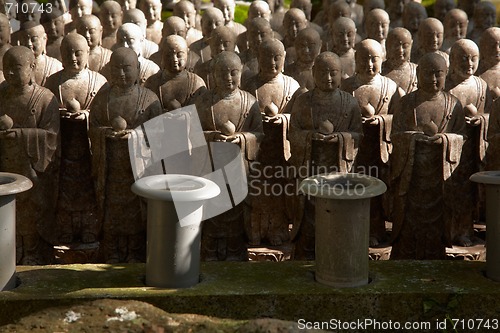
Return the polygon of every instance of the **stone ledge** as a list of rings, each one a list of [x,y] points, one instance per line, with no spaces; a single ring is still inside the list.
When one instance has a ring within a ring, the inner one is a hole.
[[[338,289],[318,284],[314,279],[314,262],[287,261],[278,263],[266,262],[202,262],[202,281],[196,286],[186,289],[162,289],[147,287],[143,284],[145,269],[144,264],[102,265],[18,266],[17,271],[21,285],[13,291],[0,292],[0,325],[12,322],[21,317],[45,308],[58,305],[72,305],[85,301],[109,298],[116,299],[131,299],[146,302],[172,313],[192,313],[224,318],[243,319],[266,317],[295,321],[302,318],[312,321],[327,321],[333,318],[344,321],[368,318],[397,321],[433,320],[447,318],[500,318],[500,284],[483,277],[485,262],[450,261],[370,261],[370,275],[372,282],[366,286],[349,289]]]

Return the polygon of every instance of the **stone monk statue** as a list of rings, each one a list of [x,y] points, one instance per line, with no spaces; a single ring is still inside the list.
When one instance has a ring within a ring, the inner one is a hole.
[[[97,72],[101,71],[110,60],[111,54],[111,50],[107,49],[102,46],[102,35],[103,29],[99,19],[93,15],[84,15],[76,21],[76,31],[87,39],[90,48],[89,63],[89,69]]]
[[[16,212],[16,230],[17,264],[28,265],[51,264],[53,256],[53,250],[46,240],[54,233],[53,223],[56,212],[57,191],[59,163],[58,153],[60,144],[59,135],[59,116],[57,102],[53,94],[47,89],[38,85],[34,80],[35,57],[32,51],[23,46],[14,46],[7,51],[3,58],[3,67],[6,81],[0,85],[0,171],[24,175],[32,180],[34,186],[31,190],[17,195]]]
[[[60,234],[59,239],[60,243],[68,243],[81,238],[82,243],[94,243],[98,238],[98,232],[100,228],[97,217],[97,206],[94,188],[91,176],[91,166],[89,141],[87,131],[90,105],[97,92],[108,83],[103,75],[88,69],[89,47],[86,39],[79,34],[73,33],[68,35],[62,40],[61,51],[63,69],[47,78],[46,87],[52,91],[58,100],[61,119],[61,165],[57,220]]]
[[[450,213],[448,183],[460,160],[465,122],[461,103],[452,95],[443,91],[447,68],[444,58],[435,53],[429,53],[422,57],[417,68],[418,82],[418,89],[402,97],[395,107],[391,138],[395,147],[391,159],[391,189],[395,192],[394,201],[392,245],[391,259],[446,259],[445,246],[450,245],[446,239],[445,218]]]
[[[145,238],[146,222],[141,211],[140,199],[130,189],[134,181],[128,153],[128,142],[129,132],[146,121],[160,115],[162,110],[159,100],[153,92],[141,86],[138,81],[139,67],[137,56],[133,50],[126,48],[119,48],[114,51],[110,61],[111,65],[111,73],[110,86],[99,91],[92,103],[89,124],[89,135],[92,145],[93,178],[96,184],[96,192],[102,226],[102,238],[100,249],[103,260],[108,263],[127,262],[144,262]]]

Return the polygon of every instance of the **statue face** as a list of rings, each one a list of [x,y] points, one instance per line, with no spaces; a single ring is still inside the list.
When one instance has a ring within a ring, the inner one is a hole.
[[[87,43],[86,42],[79,42],[69,43],[61,47],[61,53],[62,63],[65,70],[80,72],[88,66],[89,50]]]
[[[117,45],[122,47],[126,47],[134,50],[138,56],[142,54],[143,43],[144,37],[140,29],[129,29],[128,27],[124,29],[119,29],[117,35]]]
[[[399,62],[405,62],[409,60],[411,55],[412,39],[402,34],[398,34],[392,38],[388,39],[386,45],[387,52],[386,52],[388,60]]]
[[[231,93],[239,87],[241,79],[241,66],[235,62],[230,60],[220,62],[216,66],[214,74],[216,88],[219,92],[223,93]]]
[[[426,63],[422,66],[417,66],[418,87],[424,91],[428,93],[436,93],[443,90],[445,84],[446,76],[446,64],[443,60],[441,64],[437,62],[430,62]]]
[[[265,29],[260,29],[257,27],[253,25],[251,25],[249,29],[248,37],[251,49],[252,48],[257,49],[264,39],[273,37],[273,32],[271,28]]]
[[[212,57],[215,55],[220,53],[224,51],[230,51],[234,52],[236,46],[235,39],[230,36],[215,34],[217,35],[212,34],[212,36],[210,40],[210,46]]]
[[[10,34],[11,34],[9,21],[6,19],[1,19],[0,22],[0,45],[2,45],[6,44],[10,42]]]
[[[481,29],[486,29],[495,26],[496,22],[496,8],[492,5],[478,4],[474,12],[474,21],[477,27]]]
[[[111,64],[111,84],[117,86],[121,88],[125,88],[133,86],[137,80],[139,75],[139,64],[137,59],[134,54],[135,59],[131,57],[126,56],[118,57],[114,58]]]
[[[111,29],[114,30],[119,28],[122,24],[123,14],[121,8],[116,7],[116,9],[113,5],[113,8],[103,8],[100,13],[100,18],[102,26],[107,29]]]
[[[383,60],[381,52],[381,47],[377,47],[373,45],[370,45],[366,47],[360,47],[360,49],[356,51],[355,59],[356,65],[356,71],[358,76],[365,79],[369,80],[376,76],[380,71]]]
[[[468,24],[468,20],[466,15],[458,15],[457,11],[457,15],[453,15],[447,16],[444,22],[445,26],[444,31],[446,37],[451,38],[458,39],[465,38],[466,36]]]
[[[162,65],[165,70],[170,73],[178,73],[182,72],[185,68],[187,61],[188,52],[187,50],[187,46],[180,43],[177,43],[168,43],[165,50],[163,52]]]
[[[136,8],[137,2],[137,0],[118,0],[123,9],[123,10],[127,10],[131,9]]]
[[[312,37],[308,36],[303,37],[302,39],[300,35],[295,42],[295,48],[297,55],[298,60],[305,63],[309,63],[313,62],[316,57],[320,54],[321,48],[321,41]]]
[[[447,12],[455,8],[455,2],[452,0],[438,0],[435,2],[434,9],[434,17],[435,17],[441,21],[444,22],[444,18]]]
[[[479,53],[475,49],[468,47],[463,47],[454,52],[450,56],[450,69],[453,73],[458,75],[460,78],[465,79],[473,75],[476,71],[478,67],[479,59]]]
[[[201,23],[202,27],[202,32],[203,36],[210,36],[213,30],[218,27],[224,25],[223,19],[218,17],[214,15],[204,15],[202,18]]]
[[[231,0],[216,0],[214,3],[215,7],[222,11],[224,18],[225,24],[227,24],[232,21],[234,20],[235,3]]]
[[[356,31],[355,27],[350,25],[344,24],[335,25],[333,30],[332,39],[333,43],[338,51],[342,52],[346,52],[354,47],[356,35]]]
[[[420,11],[417,7],[416,7],[411,6],[407,12],[404,12],[404,14],[402,18],[403,22],[403,26],[411,32],[412,34],[417,32],[419,28],[420,22],[424,20],[426,18],[425,14]]]
[[[164,37],[172,35],[177,35],[183,37],[185,40],[187,33],[186,26],[183,20],[180,22],[168,22],[170,23],[165,22],[164,25],[162,32],[162,36]]]
[[[102,26],[98,20],[87,20],[77,25],[77,32],[86,38],[88,44],[91,49],[101,44],[102,34]]]
[[[28,85],[31,79],[33,68],[34,70],[35,63],[30,63],[29,59],[21,57],[4,57],[3,66],[3,70],[5,79],[9,84],[15,87],[22,87]]]
[[[500,63],[500,33],[490,33],[487,38],[486,47],[483,47],[483,44],[481,40],[480,47],[481,57],[484,57],[484,59],[487,63],[494,64]],[[486,31],[481,39],[486,38],[485,34],[489,33],[487,32]]]
[[[22,35],[20,40],[20,44],[27,47],[32,50],[36,58],[40,55],[45,52],[47,40],[47,36],[42,26],[36,26],[36,27],[26,30]]]
[[[92,14],[92,1],[88,0],[78,0],[78,1],[77,5],[70,10],[70,13],[73,19],[81,17],[84,15],[88,15]]]
[[[379,41],[385,40],[389,31],[389,20],[387,16],[383,15],[375,15],[369,19],[367,23],[366,30],[368,38],[370,38]]]
[[[307,27],[307,21],[302,18],[294,16],[287,18],[284,22],[283,21],[286,35],[290,37],[294,40],[297,36],[298,32]]]
[[[65,25],[63,16],[59,17],[51,20],[43,25],[48,37],[49,38],[56,39],[56,38],[64,36],[64,27]]]
[[[179,6],[175,6],[173,12],[173,14],[177,16],[182,18],[185,22],[187,27],[190,28],[194,28],[196,24],[196,12],[193,6],[184,5],[184,3],[183,3]]]
[[[276,46],[270,47],[262,47],[262,44],[259,48],[259,54],[258,58],[259,68],[260,73],[263,73],[267,76],[274,77],[283,72],[285,58],[285,52],[280,49]]]
[[[428,52],[438,51],[441,47],[443,42],[443,34],[444,32],[441,24],[438,24],[434,22],[430,24],[426,24],[420,29],[419,36],[419,42],[422,49]]]
[[[141,10],[143,11],[147,21],[160,21],[161,19],[161,15],[162,5],[160,1],[156,0],[146,0],[142,2]]]
[[[393,0],[388,2],[388,4],[387,11],[391,18],[398,18],[402,16],[403,11],[405,4],[408,0]]]
[[[329,59],[323,60],[318,63],[314,65],[313,74],[315,83],[317,88],[323,91],[334,91],[340,86],[342,75],[341,65],[338,59],[331,58]]]

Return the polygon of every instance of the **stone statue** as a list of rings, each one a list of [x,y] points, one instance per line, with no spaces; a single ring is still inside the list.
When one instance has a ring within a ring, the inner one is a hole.
[[[445,90],[457,97],[462,106],[466,124],[464,133],[467,138],[464,142],[460,162],[451,178],[454,180],[450,195],[454,197],[450,220],[448,221],[451,241],[455,244],[462,246],[472,246],[473,223],[478,217],[477,205],[478,197],[478,190],[477,183],[469,182],[469,177],[478,170],[485,156],[486,146],[485,142],[488,117],[485,113],[485,108],[487,93],[487,85],[485,81],[474,75],[478,67],[479,59],[479,49],[473,41],[466,39],[462,39],[454,43],[450,53],[450,69],[446,79]]]
[[[0,13],[0,68],[4,68],[2,66],[2,60],[3,56],[8,49],[11,48],[10,40],[11,34],[11,30],[9,18],[4,14]]]
[[[418,49],[419,42],[418,41],[418,32],[421,21],[429,17],[427,13],[424,6],[419,3],[414,1],[409,1],[404,7],[402,17],[403,27],[407,29],[411,33],[413,41],[412,53],[416,52],[416,49]]]
[[[98,239],[99,226],[97,216],[97,206],[94,188],[91,176],[90,148],[87,131],[90,105],[95,95],[102,87],[107,85],[106,79],[101,74],[88,70],[89,47],[86,39],[81,35],[73,33],[67,35],[62,41],[61,50],[63,69],[47,78],[45,86],[52,91],[58,100],[61,119],[61,166],[57,213],[57,221],[59,232],[59,242],[64,243],[70,243],[79,239],[84,243],[92,243]]]
[[[411,35],[407,29],[399,27],[390,31],[388,35],[386,44],[387,52],[387,60],[383,63],[382,70],[382,74],[395,82],[401,90],[399,95],[403,95],[413,91],[417,88],[416,64],[410,61],[411,50],[413,41],[412,40]]]
[[[356,28],[353,20],[348,18],[341,17],[336,20],[331,28],[331,41],[332,45],[329,50],[339,55],[342,65],[343,73],[343,77],[346,78],[354,75],[356,66],[355,63],[354,50],[354,46],[356,35]]]
[[[444,28],[442,23],[438,20],[434,18],[427,18],[421,21],[420,26],[418,33],[418,48],[412,50],[411,61],[417,63],[424,54],[433,52],[438,54],[442,56],[449,65],[449,57],[447,53],[441,50],[444,34]]]
[[[173,11],[173,15],[183,18],[186,24],[187,30],[186,39],[188,46],[194,42],[201,39],[203,36],[201,31],[196,28],[196,21],[197,13],[193,3],[187,0],[181,0],[174,5]]]
[[[164,110],[168,112],[189,104],[205,87],[204,80],[197,75],[188,71],[185,69],[188,53],[188,49],[186,41],[181,37],[176,35],[172,35],[165,38],[162,43],[163,54],[162,61],[162,70],[152,76],[146,81],[145,86],[157,94]]]
[[[467,31],[467,35],[468,34],[473,30],[475,22],[474,17],[474,12],[476,5],[482,0],[457,0],[457,8],[463,10],[467,15],[469,19],[469,23]]]
[[[388,2],[386,10],[389,15],[390,19],[390,29],[393,29],[399,27],[403,27],[402,16],[405,5],[410,1],[408,0],[393,0]]]
[[[123,17],[123,13],[122,8],[118,2],[112,0],[104,1],[100,7],[100,11],[99,16],[103,29],[102,36],[102,45],[104,48],[111,49],[116,43],[116,34],[118,29],[122,24]]]
[[[385,10],[385,4],[384,0],[365,0],[363,3],[363,20],[361,25],[357,26],[358,32],[361,36],[366,36],[365,23],[368,13],[375,9],[380,9]]]
[[[389,157],[392,149],[390,138],[392,115],[388,114],[389,105],[394,95],[399,96],[396,92],[398,88],[397,84],[389,78],[380,74],[383,52],[381,45],[376,40],[366,39],[356,45],[356,74],[342,82],[341,89],[353,94],[358,101],[363,119],[363,130],[364,136],[359,148],[358,160],[359,172],[378,177],[387,184],[389,169]],[[388,195],[371,198],[370,227],[370,246],[376,246],[384,241],[386,237],[385,226],[385,221],[390,213],[390,208],[383,209],[384,201],[390,202]]]
[[[140,27],[143,34],[142,49],[141,53],[142,57],[148,59],[152,54],[156,53],[159,49],[158,44],[150,40],[146,39],[147,23],[146,17],[142,11],[138,9],[134,8],[129,10],[124,13],[123,19],[123,23],[132,23]],[[120,47],[123,45],[118,45],[114,47]],[[114,50],[114,48],[111,49]]]
[[[297,178],[303,178],[320,173],[339,172],[352,172],[362,134],[361,112],[356,99],[351,95],[339,89],[342,74],[340,58],[332,52],[323,52],[316,58],[313,69],[315,88],[298,96],[293,106],[290,123],[291,164],[298,170],[306,168],[307,174],[298,175]],[[292,233],[295,235],[295,247],[294,258],[304,260],[314,260],[315,232],[315,212],[314,198],[297,197],[296,211]]]
[[[34,71],[34,79],[37,84],[43,86],[48,76],[49,76],[63,69],[60,61],[46,55],[46,50],[47,36],[43,27],[43,26],[32,21],[27,21],[21,26],[22,32],[20,36],[20,44],[29,48],[32,50],[35,56],[35,61],[36,65]]]
[[[445,15],[444,24],[444,37],[443,44],[441,50],[449,54],[451,48],[456,41],[460,39],[466,38],[467,29],[468,25],[468,19],[467,15],[463,10],[455,8],[451,10]]]
[[[216,28],[212,31],[211,36],[209,40],[210,52],[212,57],[224,51],[235,52],[236,44],[236,35],[232,29],[226,26],[221,26]],[[207,88],[210,89],[212,88],[213,80],[213,72],[212,68],[213,64],[212,59],[204,62],[199,61],[194,68],[194,72],[203,79]]]
[[[117,36],[117,43],[115,44],[115,48],[120,47],[126,47],[130,48],[136,52],[140,65],[139,79],[141,84],[144,84],[149,77],[160,71],[160,67],[152,61],[145,58],[142,54],[144,48],[143,44],[145,40],[142,29],[138,25],[131,23],[125,23],[118,29]],[[106,66],[102,71],[103,75],[110,79],[110,66]]]
[[[436,0],[433,7],[434,14],[433,16],[440,21],[444,23],[445,21],[446,14],[451,10],[456,8],[456,5],[454,0]]]
[[[219,9],[223,13],[224,19],[224,25],[232,29],[236,36],[238,36],[243,33],[247,30],[244,25],[234,21],[235,9],[236,5],[235,0],[214,0],[214,6]]]
[[[391,189],[394,193],[394,204],[391,259],[446,259],[445,246],[451,245],[446,240],[445,218],[449,211],[449,193],[447,185],[459,162],[463,140],[464,116],[460,102],[452,95],[443,91],[447,69],[445,60],[436,53],[429,53],[422,57],[417,68],[418,80],[418,89],[402,97],[394,109],[394,121],[391,137],[394,147],[391,159]]]
[[[44,11],[41,15],[40,22],[43,26],[47,35],[46,54],[50,57],[54,58],[60,61],[63,59],[61,59],[60,48],[61,42],[64,36],[64,31],[65,23],[63,13],[58,9],[54,7],[50,13]]]
[[[69,0],[69,11],[72,20],[65,25],[65,35],[76,31],[76,20],[84,15],[91,15],[92,13],[93,4],[92,0]]]
[[[85,15],[76,21],[76,29],[78,33],[86,38],[90,49],[89,60],[89,69],[98,72],[102,70],[105,65],[109,62],[111,55],[111,50],[102,47],[102,35],[103,29],[99,19],[93,15]]]
[[[342,1],[336,1],[332,3],[328,6],[328,17],[327,24],[324,25],[323,28],[325,31],[329,31],[333,25],[334,22],[340,17],[352,18],[351,17],[351,8],[348,3],[344,0],[340,0]]]
[[[215,83],[211,89],[206,91],[196,99],[196,106],[207,142],[226,142],[239,145],[248,171],[248,163],[255,161],[263,135],[262,121],[258,104],[254,96],[245,91],[239,89],[242,70],[241,59],[233,52],[223,51],[212,59],[214,79]],[[247,254],[244,224],[245,201],[222,214],[205,221],[204,220],[202,238],[202,257],[206,260],[247,260]]]
[[[136,8],[137,4],[137,0],[120,0],[116,1],[121,5],[123,11],[126,11],[130,9]],[[106,0],[109,1],[111,0]]]
[[[244,65],[244,68],[242,78],[242,82],[244,82],[253,76],[258,74],[259,69],[258,64],[258,53],[259,47],[263,40],[273,38],[274,34],[271,27],[269,21],[263,18],[258,17],[253,19],[248,25],[248,29],[245,34],[248,41],[248,48],[244,51],[240,53],[240,56]]]
[[[299,9],[293,9],[288,10],[284,16],[283,23],[283,37],[284,35],[283,43],[287,52],[286,54],[285,65],[291,64],[296,61],[297,56],[295,52],[294,46],[295,40],[299,32],[304,29],[308,26],[308,22],[304,13]]]
[[[291,105],[293,105],[292,97],[300,85],[292,78],[282,74],[285,58],[285,52],[283,44],[275,39],[267,39],[260,44],[258,57],[259,63],[259,73],[242,84],[242,88],[251,93],[257,98],[260,111],[263,115],[265,137],[261,145],[260,156],[254,170],[259,170],[260,180],[258,186],[259,192],[251,194],[252,210],[247,232],[250,243],[257,245],[264,239],[268,240],[271,245],[279,245],[288,240],[289,236],[285,231],[289,221],[285,205],[286,196],[283,191],[275,196],[269,195],[269,188],[276,187],[283,188],[288,180],[283,177],[274,177],[274,172],[285,167],[290,156],[289,144],[287,136]],[[265,220],[269,225],[280,226],[279,233],[269,234],[261,234],[259,226]],[[261,170],[267,170],[271,176],[267,178]]]
[[[163,27],[163,23],[161,21],[162,4],[161,0],[141,0],[139,4],[139,9],[143,11],[147,22],[146,33],[146,39],[150,40],[157,44],[160,44],[162,36],[161,32]]]
[[[202,28],[203,38],[199,40],[192,43],[189,47],[191,52],[193,52],[200,56],[200,61],[203,62],[207,61],[211,59],[209,41],[212,31],[216,28],[224,25],[224,18],[222,13],[219,9],[215,8],[208,8],[203,14],[201,18],[201,22]]]
[[[367,38],[375,40],[380,43],[383,49],[384,55],[383,59],[386,60],[386,41],[389,30],[390,21],[388,13],[382,9],[376,8],[367,13],[365,17],[365,30]]]
[[[490,108],[489,111],[490,115],[487,133],[488,146],[485,160],[486,160],[485,170],[500,170],[500,103],[498,98]]]
[[[496,26],[497,19],[496,14],[496,6],[492,2],[488,1],[481,1],[477,3],[474,9],[474,13],[472,18],[474,23],[473,29],[467,34],[467,38],[473,41],[478,44],[482,33],[489,28]]]
[[[299,32],[295,40],[295,45],[294,50],[297,55],[297,60],[293,63],[285,67],[285,74],[294,78],[300,85],[300,87],[311,91],[315,86],[312,70],[315,58],[320,54],[321,46],[322,44],[320,35],[314,28],[305,28]]]
[[[89,123],[89,136],[91,140],[92,153],[93,175],[96,185],[96,192],[99,210],[102,221],[102,240],[100,246],[100,251],[103,259],[106,263],[129,262],[145,262],[145,239],[146,225],[145,214],[141,213],[141,205],[140,198],[129,189],[135,180],[131,168],[128,151],[128,142],[129,132],[146,121],[160,115],[162,110],[159,100],[153,92],[141,86],[138,81],[140,67],[137,56],[133,50],[122,47],[114,51],[111,60],[111,69],[110,86],[100,90],[92,102]]]
[[[500,28],[492,27],[483,32],[479,42],[480,56],[479,68],[476,74],[480,74],[480,77],[487,83],[490,97],[487,101],[488,102],[496,100],[500,95],[500,57],[498,57],[498,52],[500,45]],[[489,110],[489,105],[487,104],[484,110]]]
[[[316,14],[312,20],[312,22],[318,25],[323,28],[324,26],[328,24],[329,13],[329,9],[330,5],[338,1],[336,0],[322,0],[321,4],[321,8]],[[361,9],[361,16],[362,14],[362,7]]]
[[[16,231],[17,263],[23,265],[49,264],[52,260],[52,249],[45,239],[51,236],[54,230],[53,226],[56,210],[57,191],[58,169],[59,163],[58,154],[60,142],[59,137],[59,117],[56,98],[49,90],[36,84],[33,79],[35,64],[35,58],[33,52],[23,46],[14,46],[5,53],[3,59],[3,65],[6,80],[0,87],[0,170],[4,172],[10,172],[23,175],[31,179],[34,185],[30,191],[16,195]]]

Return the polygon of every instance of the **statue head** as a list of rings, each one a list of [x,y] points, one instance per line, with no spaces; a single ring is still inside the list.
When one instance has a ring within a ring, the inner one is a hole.
[[[260,76],[269,79],[271,79],[283,72],[284,64],[286,55],[284,46],[282,42],[278,40],[273,38],[274,39],[267,39],[262,42],[259,47],[258,55],[259,73]]]
[[[132,23],[140,27],[143,32],[144,36],[146,35],[147,26],[147,22],[146,18],[144,14],[140,9],[134,8],[125,12],[123,16],[123,23]]]
[[[367,37],[375,40],[381,42],[386,39],[389,31],[390,20],[388,14],[385,10],[376,8],[370,11],[365,18],[365,30]]]
[[[10,42],[11,30],[9,18],[4,14],[0,12],[0,46],[11,43]]]
[[[365,0],[363,6],[363,11],[365,18],[367,14],[374,9],[381,9],[385,10],[385,4],[384,0]]]
[[[136,8],[137,4],[137,0],[117,0],[118,4],[119,3],[123,10],[124,11],[131,9]],[[105,0],[108,1],[110,0]]]
[[[290,4],[290,8],[297,8],[303,11],[308,21],[312,20],[311,19],[312,4],[311,0],[292,0],[292,2]]]
[[[485,62],[488,68],[497,64],[500,63],[500,28],[496,27],[491,27],[484,31],[481,36],[479,43],[480,55],[480,61]]]
[[[57,8],[53,7],[49,14],[46,10],[42,13],[40,18],[40,22],[43,26],[47,34],[48,39],[51,40],[59,38],[64,36],[64,31],[65,23],[63,13]]]
[[[447,69],[446,60],[440,55],[436,53],[427,53],[421,57],[418,63],[417,72],[418,84],[418,88],[427,93],[431,94],[435,94],[443,90],[445,84]]]
[[[465,11],[468,16],[469,17],[473,17],[475,6],[482,0],[457,0],[457,8],[461,9],[461,10]]]
[[[350,18],[340,17],[333,24],[332,29],[332,41],[334,49],[337,54],[341,55],[345,53],[354,47],[356,36],[356,29],[354,21]]]
[[[116,30],[122,25],[123,19],[123,12],[122,8],[118,2],[110,0],[106,0],[108,1],[104,1],[100,7],[99,17],[102,25],[105,30]]]
[[[188,29],[190,28],[194,28],[196,24],[196,11],[195,7],[193,3],[187,0],[181,0],[174,5],[173,10],[173,15],[176,16],[181,17],[185,22]]]
[[[217,54],[222,53],[220,52],[227,51],[234,52],[236,47],[236,35],[232,29],[226,26],[221,26],[214,29],[211,34],[209,42],[212,57]]]
[[[21,24],[25,22],[31,21],[39,23],[40,19],[41,12],[43,11],[42,8],[38,2],[34,0],[17,0],[19,7],[14,7],[16,10],[16,18]]]
[[[133,50],[125,47],[120,47],[113,51],[110,60],[110,84],[121,88],[125,88],[130,87],[137,83],[139,77],[140,67],[137,55]]]
[[[284,32],[286,37],[290,38],[291,41],[294,41],[297,35],[300,31],[308,26],[308,22],[304,12],[299,9],[295,8],[290,8],[285,14],[283,20],[283,24]]]
[[[320,54],[322,43],[321,38],[319,34],[316,29],[308,27],[300,31],[298,34],[294,44],[297,56],[298,61],[305,63],[312,63],[316,57]]]
[[[248,26],[247,34],[247,38],[249,43],[249,48],[253,50],[257,50],[263,40],[275,37],[269,21],[260,17],[258,17],[251,20]]]
[[[496,7],[492,2],[488,1],[481,1],[475,6],[474,11],[473,17],[475,26],[473,27],[483,30],[492,27],[496,25]]]
[[[251,20],[258,17],[261,17],[269,21],[271,17],[271,10],[268,3],[266,1],[258,0],[254,0],[250,5],[248,11],[248,20]]]
[[[3,71],[6,82],[10,85],[14,87],[20,88],[30,84],[35,66],[35,58],[33,52],[29,49],[23,46],[14,46],[5,52],[3,59]]]
[[[444,21],[444,33],[446,38],[457,39],[465,38],[467,33],[468,23],[468,18],[466,13],[462,9],[455,8],[446,13]]]
[[[62,64],[65,71],[74,72],[79,72],[83,70],[88,67],[89,51],[89,47],[87,41],[84,37],[79,34],[75,33],[70,33],[63,38],[60,49],[61,51]]]
[[[329,4],[328,9],[328,22],[330,26],[340,17],[352,18],[351,17],[351,8],[348,3],[343,0],[339,0]]]
[[[411,34],[407,29],[398,27],[399,28],[395,28],[389,32],[386,42],[386,56],[388,61],[392,63],[401,64],[410,60],[412,46],[413,42]]]
[[[436,0],[433,7],[434,11],[434,17],[441,21],[442,22],[444,22],[445,17],[448,12],[453,9],[457,7],[454,0]]]
[[[96,16],[92,15],[85,15],[77,20],[76,25],[76,31],[80,34],[85,37],[87,41],[90,48],[91,49],[101,45],[103,29],[100,20]]]
[[[164,38],[161,45],[162,53],[162,60],[161,64],[163,69],[172,74],[177,74],[181,72],[185,69],[187,63],[188,51],[188,47],[185,39],[179,36],[175,35],[171,35]]]
[[[479,61],[479,49],[477,45],[472,40],[466,39],[460,39],[454,43],[450,51],[450,74],[461,80],[464,80],[475,74],[478,67]]]
[[[145,38],[143,32],[141,28],[135,24],[131,23],[125,23],[117,30],[117,46],[130,48],[135,51],[138,56],[142,56],[143,44]]]
[[[444,28],[442,23],[438,19],[434,18],[428,18],[421,21],[420,26],[418,33],[418,38],[419,48],[425,51],[425,53],[430,52],[434,52],[440,49],[442,45],[444,36]]]
[[[35,58],[45,53],[46,49],[47,40],[47,36],[43,27],[43,26],[32,21],[26,21],[21,26],[21,31],[20,44],[28,48],[34,52]]]
[[[340,59],[335,53],[331,52],[323,52],[314,60],[313,73],[314,81],[317,89],[324,91],[335,91],[340,85],[342,77],[342,67]]]
[[[213,61],[211,65],[215,81],[215,90],[222,95],[226,95],[231,93],[236,90],[239,86],[241,81],[242,67],[241,59],[237,54],[233,52],[223,51],[213,58]]]
[[[395,21],[402,17],[403,11],[405,6],[408,1],[409,0],[393,0],[388,2],[387,11],[391,20]]]
[[[422,21],[428,17],[427,13],[424,6],[417,2],[411,1],[405,5],[402,16],[403,27],[405,28],[413,34],[417,33],[421,21]]]
[[[372,39],[365,39],[357,44],[355,49],[356,51],[355,57],[356,67],[356,75],[363,81],[369,81],[375,77],[380,72],[383,60],[383,51],[382,47],[380,43]]]
[[[205,38],[209,38],[213,30],[218,27],[224,25],[224,18],[222,12],[218,9],[213,7],[205,10],[201,18],[201,27],[202,33]]]
[[[93,3],[92,0],[70,0],[69,3],[68,8],[72,18],[74,20],[84,15],[88,15],[92,14]]]
[[[161,0],[141,0],[139,4],[139,9],[143,12],[148,23],[148,24],[152,24],[156,21],[161,21],[162,4]]]
[[[169,16],[164,22],[162,30],[162,37],[165,37],[171,35],[178,35],[184,38],[186,38],[187,33],[187,29],[185,21],[181,18],[177,16]]]
[[[215,8],[218,8],[223,13],[224,19],[224,24],[228,24],[228,23],[233,21],[234,20],[234,16],[235,10],[236,5],[234,0],[214,0],[214,4]]]

